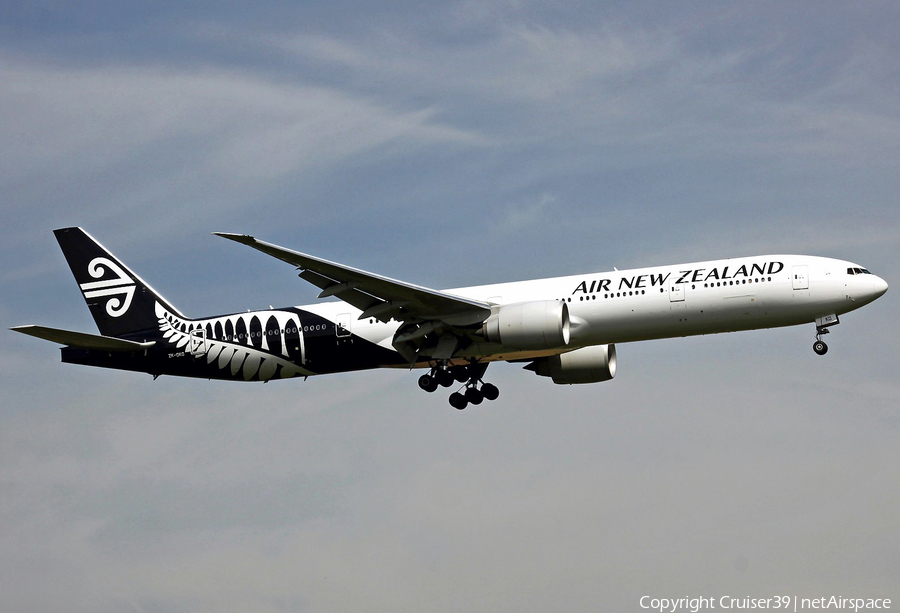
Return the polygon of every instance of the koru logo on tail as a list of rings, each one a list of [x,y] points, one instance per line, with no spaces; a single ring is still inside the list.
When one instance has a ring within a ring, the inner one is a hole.
[[[106,257],[96,257],[88,264],[88,272],[91,277],[102,280],[80,284],[82,290],[86,299],[105,297],[109,297],[106,303],[106,312],[112,317],[119,317],[125,314],[131,305],[135,290],[135,281],[117,264]],[[115,278],[102,279],[110,274],[115,276]]]

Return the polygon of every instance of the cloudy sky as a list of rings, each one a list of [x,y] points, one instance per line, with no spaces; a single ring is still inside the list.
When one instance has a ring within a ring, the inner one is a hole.
[[[313,302],[317,293],[278,261],[210,235],[212,231],[246,232],[285,246],[435,288],[764,253],[808,253],[857,261],[893,284],[892,292],[833,328],[827,357],[813,355],[814,326],[622,345],[614,382],[559,387],[514,365],[493,365],[486,377],[501,388],[500,400],[461,412],[416,387],[416,372],[370,372],[260,385],[183,380],[62,365],[54,345],[4,331],[0,357],[0,611],[639,611],[640,596],[900,597],[900,390],[896,295],[900,265],[900,10],[895,3],[797,2],[694,3],[477,1],[393,2],[126,3],[5,2],[0,9],[0,317],[3,327],[33,323],[93,332],[95,328],[50,231],[81,224],[189,316]]]

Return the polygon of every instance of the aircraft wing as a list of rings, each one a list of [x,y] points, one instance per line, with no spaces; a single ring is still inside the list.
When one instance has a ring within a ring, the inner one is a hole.
[[[97,335],[33,325],[12,327],[11,330],[71,347],[86,349],[120,352],[137,351],[143,350],[155,344],[155,341],[138,342],[121,339],[114,337]]]
[[[490,304],[407,283],[301,253],[259,240],[247,235],[215,232],[215,235],[244,244],[295,266],[301,271],[299,276],[322,289],[319,298],[334,296],[363,311],[358,319],[373,317],[385,322],[392,318],[403,322],[442,322],[451,326],[462,326],[480,324],[491,314]]]

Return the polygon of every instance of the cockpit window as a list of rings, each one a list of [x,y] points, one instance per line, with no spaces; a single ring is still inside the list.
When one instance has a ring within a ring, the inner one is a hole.
[[[873,274],[866,269],[862,268],[855,267],[847,268],[847,274],[851,275],[868,274]]]

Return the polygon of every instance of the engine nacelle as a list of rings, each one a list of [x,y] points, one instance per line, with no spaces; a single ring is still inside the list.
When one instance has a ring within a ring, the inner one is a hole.
[[[554,300],[517,303],[501,306],[498,312],[490,316],[483,324],[482,333],[488,341],[499,343],[508,348],[530,350],[540,350],[564,347],[568,344],[570,336],[570,325],[568,309],[566,303]]]
[[[615,376],[617,362],[615,344],[585,347],[561,354],[537,359],[525,368],[533,371],[538,375],[551,377],[555,384],[576,384],[602,382],[610,380]]]

